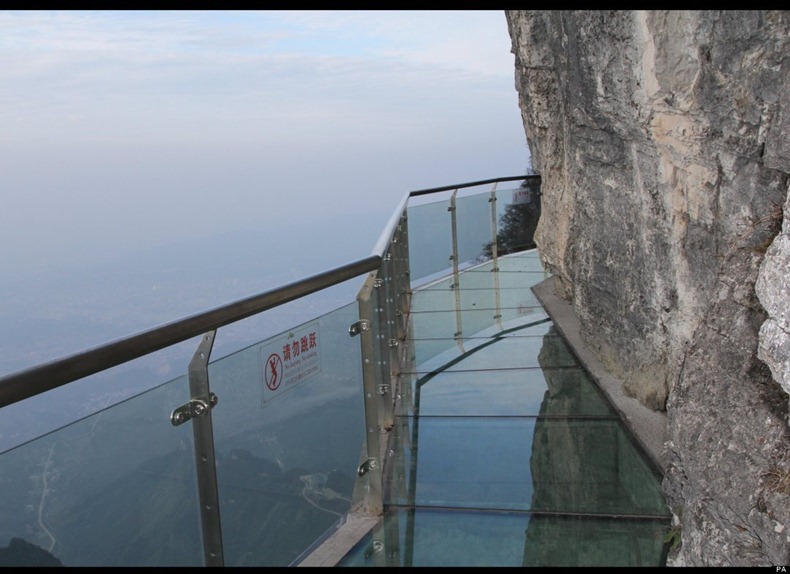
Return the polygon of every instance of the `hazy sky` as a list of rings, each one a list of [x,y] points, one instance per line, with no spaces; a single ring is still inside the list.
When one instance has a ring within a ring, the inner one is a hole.
[[[0,260],[5,273],[219,233],[251,225],[329,232],[322,225],[334,216],[373,217],[382,225],[407,190],[524,173],[530,161],[514,86],[514,62],[503,11],[375,12],[261,11],[7,11],[0,13]]]

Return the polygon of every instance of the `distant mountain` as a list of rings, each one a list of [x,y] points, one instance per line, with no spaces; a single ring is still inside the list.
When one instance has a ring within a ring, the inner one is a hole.
[[[23,539],[14,537],[10,541],[8,546],[0,548],[0,567],[57,567],[64,566],[59,559],[54,556],[49,552]]]

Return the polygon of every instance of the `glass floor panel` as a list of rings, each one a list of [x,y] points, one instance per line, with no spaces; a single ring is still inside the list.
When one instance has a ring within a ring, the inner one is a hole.
[[[403,414],[411,416],[460,416],[464,415],[487,416],[555,416],[611,416],[617,416],[607,401],[581,368],[545,368],[541,369],[517,369],[506,371],[448,372],[425,376],[413,375],[401,375],[401,388],[409,384],[411,396],[418,397],[413,406],[405,405]]]
[[[504,256],[498,258],[497,266],[501,272],[534,272],[545,273],[536,250],[530,250]],[[489,260],[479,265],[465,269],[465,272],[490,272],[493,268],[493,260]]]
[[[479,338],[457,343],[451,340],[416,340],[411,342],[414,348],[415,365],[413,369],[406,365],[405,372],[427,373],[440,371],[447,372],[494,369],[533,368],[537,367],[548,368],[578,366],[575,355],[556,331],[551,331],[542,337],[505,337]],[[443,347],[447,349],[435,353]]]
[[[539,283],[548,276],[541,271],[528,271],[510,272],[500,271],[496,274],[490,270],[486,271],[478,270],[471,270],[460,274],[457,286],[452,276],[426,286],[425,291],[431,293],[445,291],[452,291],[456,288],[474,290],[494,289],[497,285],[503,291],[507,291],[520,288],[527,282],[534,284]]]
[[[473,343],[475,339],[495,337],[543,337],[551,332],[556,333],[555,327],[542,307],[531,308],[532,314],[523,314],[505,321],[495,321],[487,328],[473,334],[454,337],[441,336],[435,337],[418,337],[414,336],[408,337],[408,341],[422,341],[419,345],[425,345],[424,341],[437,340],[443,341],[444,348],[448,349],[459,344]]]
[[[498,301],[494,294],[493,287],[483,288],[469,288],[463,287],[457,290],[446,288],[441,289],[435,288],[419,292],[417,296],[413,298],[411,312],[418,313],[429,311],[454,311],[456,307],[456,293],[458,293],[459,304],[461,310],[480,310],[484,309],[495,310],[499,308],[511,308],[540,307],[538,300],[530,291],[525,292],[522,288],[500,288]]]
[[[552,512],[662,517],[669,515],[660,490],[659,478],[638,451],[617,418],[467,417],[421,417],[409,417],[395,425],[396,439],[409,447],[396,450],[393,461],[393,474],[385,503],[395,505],[511,510],[538,510]]]
[[[502,331],[521,325],[538,322],[549,318],[541,306],[526,306],[521,307],[494,309],[474,309],[455,311],[434,311],[416,312],[411,314],[411,338],[418,339],[468,337],[480,336],[485,333],[498,329]]]
[[[670,525],[670,515],[661,491],[661,476],[634,440],[605,396],[587,374],[530,289],[547,277],[534,250],[499,259],[499,273],[492,273],[493,261],[464,271],[454,288],[451,277],[415,289],[399,384],[401,396],[391,433],[384,471],[384,515],[376,526],[338,566],[664,566],[664,536]]]
[[[478,512],[448,510],[392,508],[385,516],[381,524],[355,546],[338,566],[345,567],[438,567],[467,566],[474,567],[569,566],[600,567],[657,566],[665,562],[663,537],[666,530],[665,521],[653,519],[619,519],[607,517],[552,515],[532,513]]]

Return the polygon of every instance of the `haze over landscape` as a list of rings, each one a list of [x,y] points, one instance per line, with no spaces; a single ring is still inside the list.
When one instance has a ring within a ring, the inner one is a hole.
[[[524,173],[530,163],[514,86],[514,62],[503,11],[260,11],[0,11],[0,126],[0,267],[0,375],[13,372],[304,277],[369,254],[381,230],[403,195],[411,190]],[[358,281],[301,307],[283,311],[282,321],[295,323],[352,300]],[[168,357],[155,368],[164,381],[176,375]],[[237,336],[227,335],[228,346],[253,343],[249,330]],[[106,393],[97,393],[94,406],[107,403]]]

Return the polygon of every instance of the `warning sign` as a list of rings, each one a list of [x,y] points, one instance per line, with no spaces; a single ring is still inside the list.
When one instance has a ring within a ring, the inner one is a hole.
[[[530,203],[532,198],[532,190],[530,188],[514,190],[512,196],[512,204],[521,204]]]
[[[263,404],[320,373],[321,369],[319,331],[317,322],[292,331],[283,336],[260,347],[258,354],[263,383],[262,388],[262,400]]]

